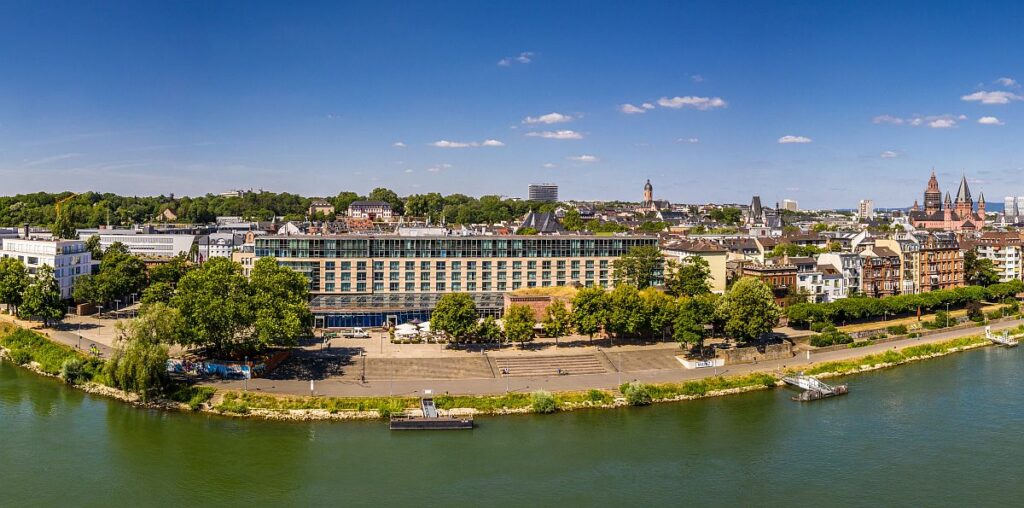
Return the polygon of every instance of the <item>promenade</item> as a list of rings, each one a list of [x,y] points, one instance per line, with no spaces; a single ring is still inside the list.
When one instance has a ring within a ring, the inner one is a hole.
[[[247,389],[283,395],[311,395],[310,378],[314,380],[312,394],[323,396],[415,396],[428,389],[436,393],[479,395],[540,390],[557,391],[575,391],[593,388],[612,389],[624,382],[635,381],[658,383],[687,381],[720,375],[736,376],[759,372],[777,372],[784,369],[808,367],[824,362],[845,360],[877,353],[983,333],[983,329],[974,327],[936,333],[925,337],[911,338],[862,347],[812,354],[809,359],[804,351],[789,359],[688,370],[680,364],[665,367],[664,358],[674,358],[680,351],[676,344],[661,344],[649,346],[590,347],[570,348],[556,355],[531,351],[476,352],[442,357],[437,356],[440,346],[421,346],[418,355],[363,357],[356,352],[342,368],[340,375],[311,376],[289,379],[253,379],[248,381]],[[597,373],[561,375],[506,375],[502,369],[484,369],[483,365],[501,365],[504,359],[522,357],[543,361],[547,358],[587,355],[595,356],[605,369]],[[244,381],[230,380],[205,383],[218,388],[243,390],[247,385]],[[450,370],[438,370],[433,366],[449,364],[452,369],[478,373],[478,377],[453,377]],[[993,331],[1016,327],[1024,320],[1014,320],[992,324]],[[333,353],[328,347],[318,355],[322,359]],[[432,370],[446,375],[429,377]],[[431,347],[436,357],[425,356]],[[664,368],[650,368],[653,364]]]

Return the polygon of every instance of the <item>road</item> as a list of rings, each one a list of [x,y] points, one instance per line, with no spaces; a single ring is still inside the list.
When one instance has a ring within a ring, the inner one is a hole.
[[[808,359],[804,353],[789,359],[747,364],[729,365],[715,369],[670,369],[563,376],[480,378],[476,379],[414,380],[379,380],[360,383],[358,379],[336,378],[315,381],[313,394],[328,396],[381,396],[385,395],[414,396],[429,388],[435,393],[468,394],[479,395],[540,390],[557,391],[576,391],[594,388],[608,389],[633,380],[649,383],[658,383],[688,381],[719,375],[737,376],[757,372],[771,372],[789,368],[809,367],[818,363],[856,358],[877,353],[983,333],[982,328],[967,328],[933,334],[926,337],[907,339],[857,348],[814,354]],[[310,395],[310,380],[281,380],[253,379],[248,382],[248,389],[278,394],[299,395]],[[220,381],[206,384],[223,389],[243,389],[243,381]],[[992,331],[1015,327],[1022,324],[1024,319],[992,324]]]

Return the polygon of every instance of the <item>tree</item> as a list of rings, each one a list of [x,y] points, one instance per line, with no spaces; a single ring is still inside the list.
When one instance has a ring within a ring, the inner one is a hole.
[[[711,211],[709,216],[713,221],[724,224],[738,224],[742,216],[742,212],[739,208],[729,207],[718,208]]]
[[[619,285],[608,295],[609,311],[606,315],[605,329],[617,337],[636,334],[642,331],[645,321],[645,317],[643,313],[643,303],[637,289],[630,285]]]
[[[184,276],[179,282],[176,294],[171,300],[171,306],[180,311],[185,324],[185,331],[181,338],[182,345],[208,348],[214,354],[230,353],[246,347],[246,332],[253,321],[253,311],[247,282],[242,274],[240,265],[225,258],[214,258]]]
[[[7,305],[9,311],[13,308],[16,315],[19,311],[18,309],[21,304],[23,299],[23,294],[29,282],[27,271],[23,263],[19,260],[15,258],[0,258],[0,303]]]
[[[504,318],[504,329],[506,337],[511,341],[519,341],[521,346],[526,342],[533,340],[534,328],[536,321],[532,310],[529,306],[520,304],[512,304],[506,311]]]
[[[155,303],[169,303],[173,297],[174,293],[174,288],[170,283],[164,282],[154,282],[147,287],[142,293],[141,302],[143,307],[151,305]],[[78,288],[76,286],[76,293]]]
[[[179,342],[185,326],[184,321],[178,311],[160,302],[151,306],[128,324],[120,326],[121,335],[113,356],[106,366],[107,373],[117,388],[138,394],[143,401],[148,400],[162,393],[169,384],[169,377],[167,373],[168,349],[166,343]]]
[[[176,285],[181,278],[191,270],[192,266],[188,261],[185,254],[181,254],[164,263],[156,265],[149,269],[148,273],[150,283],[165,283],[172,286]]]
[[[677,305],[673,298],[656,288],[649,287],[639,293],[642,302],[642,306],[639,312],[643,318],[642,332],[644,336],[653,340],[661,340],[670,334],[676,318]]]
[[[554,301],[546,307],[542,325],[545,335],[556,339],[556,347],[558,343],[558,338],[569,334],[571,329],[570,313],[563,302],[559,301]]]
[[[403,215],[404,209],[404,201],[393,191],[386,188],[374,188],[368,197],[369,200],[382,201],[387,202],[391,207],[393,212],[397,215]]]
[[[442,331],[454,342],[459,342],[469,335],[476,328],[477,314],[475,303],[467,293],[450,293],[442,296],[431,315],[431,327],[436,330]]]
[[[43,320],[44,327],[49,326],[50,322],[60,320],[65,316],[66,308],[61,298],[61,293],[59,285],[53,274],[53,268],[48,265],[42,265],[31,279],[24,291],[22,303],[19,312]]]
[[[502,331],[495,318],[489,315],[479,322],[475,334],[478,338],[480,340],[484,342],[492,342],[499,343],[502,338]]]
[[[594,334],[601,331],[609,309],[608,297],[606,291],[600,287],[590,287],[581,289],[577,292],[572,301],[571,323],[578,333],[587,334],[591,340]]]
[[[280,266],[274,258],[261,258],[255,263],[251,274],[247,293],[250,297],[254,320],[250,347],[256,351],[271,346],[294,346],[300,336],[311,334],[313,317],[308,307],[308,281],[305,276],[287,267]]]
[[[671,260],[666,264],[665,277],[665,289],[671,296],[693,296],[710,293],[711,289],[709,280],[711,275],[710,266],[707,260],[698,256],[689,256],[681,262]]]
[[[967,250],[964,254],[964,271],[966,282],[970,285],[989,286],[999,282],[999,276],[993,264],[992,260],[984,258],[979,259],[975,250]]]
[[[562,224],[568,231],[580,231],[584,226],[579,210],[573,209],[569,209],[565,214],[562,220]]]
[[[658,248],[653,246],[637,246],[630,249],[630,251],[613,262],[615,283],[632,285],[637,289],[643,289],[651,285],[654,281],[663,264],[663,258]]]
[[[682,344],[697,345],[703,352],[703,341],[708,337],[709,331],[707,325],[713,325],[716,313],[716,302],[719,296],[712,294],[706,294],[692,297],[684,297],[679,300],[673,331],[673,338]]]
[[[50,228],[54,237],[60,239],[74,239],[77,235],[76,230],[68,215],[67,210],[62,210],[62,212],[56,215],[55,221]]]
[[[102,260],[103,255],[103,251],[100,242],[100,237],[97,235],[90,235],[85,241],[85,245],[87,250],[91,253],[91,257],[94,261],[98,261]]]
[[[775,303],[771,289],[764,282],[752,277],[744,277],[737,281],[730,290],[721,300],[717,311],[724,323],[725,332],[735,338],[743,340],[752,340],[772,330],[781,315],[781,310]]]
[[[114,243],[104,254],[98,274],[79,277],[76,281],[73,297],[78,303],[90,303],[96,305],[102,305],[120,299],[127,299],[128,295],[141,291],[147,285],[147,270],[145,264],[141,259],[126,252],[123,244]]]

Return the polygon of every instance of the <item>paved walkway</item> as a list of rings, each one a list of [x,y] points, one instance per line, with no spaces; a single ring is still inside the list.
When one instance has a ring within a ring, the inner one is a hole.
[[[42,322],[22,320],[7,314],[0,314],[0,319],[26,329],[30,329],[45,335],[55,342],[77,348],[87,352],[93,345],[99,349],[101,358],[109,358],[113,350],[111,346],[114,339],[114,319],[101,319],[99,325],[93,323],[97,321],[95,318],[87,317],[68,316],[65,321],[49,328],[42,328]]]
[[[852,349],[847,349],[811,355],[811,359],[802,353],[790,359],[747,364],[728,365],[724,367],[688,370],[679,368],[563,376],[519,377],[502,377],[467,379],[369,379],[361,383],[359,376],[332,377],[314,382],[312,394],[331,396],[370,396],[397,395],[416,396],[426,388],[438,393],[467,394],[498,394],[508,392],[526,392],[541,389],[552,391],[572,391],[593,388],[615,388],[622,383],[635,380],[652,383],[688,381],[722,374],[733,376],[759,372],[770,372],[790,368],[808,367],[817,363],[855,358],[886,351],[983,333],[982,328],[968,328],[937,333],[929,336],[890,342]],[[254,379],[248,381],[248,389],[278,394],[311,395],[309,379],[276,380],[268,379]],[[243,381],[220,381],[207,384],[220,388],[243,389]],[[993,331],[1015,327],[1022,324],[1024,319],[992,324]],[[605,351],[614,364],[618,351]]]

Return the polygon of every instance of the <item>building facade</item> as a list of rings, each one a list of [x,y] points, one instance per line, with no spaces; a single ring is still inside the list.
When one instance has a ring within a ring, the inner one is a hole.
[[[142,257],[158,257],[167,258],[189,254],[196,239],[197,235],[185,234],[133,234],[130,229],[128,233],[122,234],[99,234],[101,248],[105,250],[115,243],[124,244],[130,254]]]
[[[955,235],[950,232],[938,232],[921,237],[919,262],[920,282],[919,286],[922,291],[932,291],[942,289],[947,289],[964,286],[964,268],[962,251]]]
[[[751,263],[743,265],[742,270],[743,276],[755,277],[765,283],[772,291],[777,305],[782,306],[786,306],[786,297],[796,291],[797,279],[797,270],[796,266],[787,264],[772,264]]]
[[[703,241],[695,241],[683,239],[668,242],[662,245],[662,254],[667,258],[679,262],[683,262],[691,257],[698,257],[707,262],[710,272],[710,278],[709,283],[713,292],[718,293],[725,293],[727,278],[727,260],[730,252],[726,248],[714,243]]]
[[[0,246],[0,257],[19,259],[26,267],[29,274],[34,275],[42,266],[47,265],[54,269],[54,276],[58,283],[62,299],[71,299],[74,284],[76,279],[91,272],[92,264],[91,254],[85,245],[85,241],[77,240],[57,240],[11,239],[2,239]]]
[[[528,185],[528,200],[532,201],[551,202],[558,202],[558,187],[556,184],[546,183],[538,183]]]
[[[347,213],[349,217],[356,218],[374,220],[388,220],[392,218],[393,212],[390,204],[384,201],[354,201],[348,206]]]
[[[916,201],[912,207],[909,214],[910,222],[914,227],[924,229],[933,229],[959,232],[980,230],[984,227],[985,221],[986,206],[984,194],[980,194],[975,212],[975,204],[965,176],[962,177],[955,202],[951,198],[947,191],[944,201],[936,177],[934,170],[925,189],[924,198],[924,207],[922,211]]]
[[[866,249],[859,254],[863,259],[862,293],[868,296],[876,298],[900,294],[902,286],[901,256],[895,252],[885,247],[874,246]]]
[[[979,259],[987,259],[991,260],[995,269],[999,275],[999,283],[1024,278],[1024,266],[1022,266],[1024,250],[1021,239],[1020,234],[1015,232],[985,232],[980,237],[962,242],[961,246],[965,250],[973,249]]]

